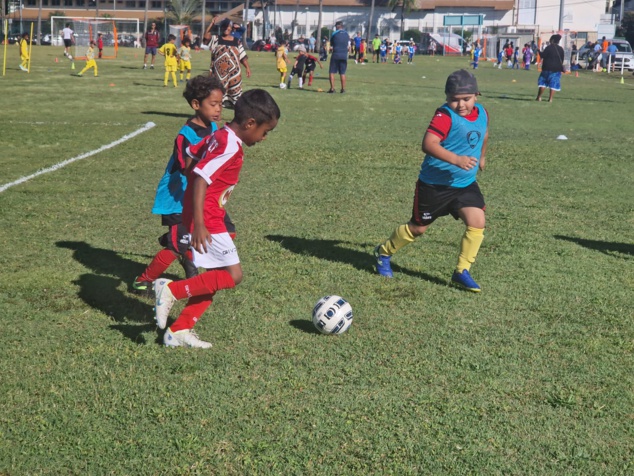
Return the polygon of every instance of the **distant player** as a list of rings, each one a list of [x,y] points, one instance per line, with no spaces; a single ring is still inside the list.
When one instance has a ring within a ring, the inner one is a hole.
[[[165,64],[164,87],[168,86],[168,80],[171,75],[173,81],[174,87],[178,86],[176,74],[178,64],[177,49],[175,45],[176,38],[174,34],[170,34],[165,44],[159,48],[158,53],[165,57]]]
[[[307,57],[306,48],[301,44],[298,49],[299,54],[296,59],[288,79],[287,86],[290,90],[293,77],[298,75],[298,80],[299,88],[302,89],[303,87],[303,72]]]
[[[322,63],[314,56],[308,54],[306,55],[305,68],[303,74],[303,82],[309,86],[312,86],[313,77],[315,69],[318,63],[321,69],[323,69]],[[308,83],[306,83],[306,78],[308,75]]]
[[[30,36],[29,33],[23,33],[19,41],[19,49],[21,62],[19,67],[22,71],[29,72],[28,66],[29,60],[30,59],[29,52],[29,40]]]
[[[178,51],[179,63],[180,77],[180,81],[189,80],[191,77],[191,72],[192,68],[191,63],[191,40],[187,37],[182,40],[182,44]],[[186,71],[186,75],[184,79],[184,77]]]
[[[407,63],[411,65],[412,63],[413,65],[413,60],[415,52],[415,48],[414,43],[410,43],[407,47],[408,59]]]
[[[156,23],[152,22],[149,30],[144,34],[145,43],[146,49],[145,47],[144,64],[143,69],[147,69],[147,59],[148,55],[151,55],[151,60],[150,69],[154,69],[154,65],[155,57],[157,53],[157,49],[159,45],[160,35],[156,27]]]
[[[382,63],[386,63],[387,61],[387,52],[388,48],[387,44],[387,40],[383,42],[382,42],[379,48],[380,62]]]
[[[475,42],[473,46],[473,52],[472,50],[473,57],[473,61],[470,63],[473,67],[473,69],[477,69],[479,64],[479,60],[482,53],[482,49],[479,44],[479,43]]]
[[[286,84],[285,82],[287,70],[287,66],[289,62],[287,54],[286,44],[286,40],[281,40],[279,45],[276,51],[276,66],[277,70],[280,74],[280,89],[286,89]]]
[[[183,222],[191,231],[191,244],[194,264],[207,270],[198,276],[180,281],[160,279],[155,282],[155,318],[159,328],[165,329],[170,309],[177,300],[188,299],[187,303],[178,318],[166,331],[163,338],[164,345],[172,347],[186,347],[209,348],[213,345],[198,338],[193,328],[208,307],[217,291],[234,287],[242,281],[243,274],[237,250],[224,224],[225,206],[237,184],[243,163],[243,145],[252,146],[265,139],[268,133],[275,128],[280,116],[280,110],[268,92],[260,89],[252,89],[242,94],[235,104],[235,112],[233,120],[198,144],[189,148],[189,154],[197,161],[191,172],[186,192],[183,213]]]
[[[189,247],[189,230],[182,223],[183,200],[187,183],[187,173],[192,164],[192,158],[187,155],[186,150],[191,145],[195,145],[218,129],[215,123],[221,120],[222,100],[225,90],[217,78],[208,76],[198,76],[187,82],[183,96],[194,111],[194,116],[190,118],[180,130],[174,142],[173,151],[163,176],[158,184],[152,214],[161,215],[162,225],[168,227],[168,232],[159,238],[159,242],[164,249],[159,251],[143,273],[134,280],[132,290],[139,293],[149,293],[155,280],[159,278],[175,260],[179,259],[187,277],[196,276],[198,272],[191,260],[192,256]],[[235,228],[227,216],[226,225],[230,234],[235,232]]]
[[[481,245],[485,226],[484,199],[476,181],[477,170],[484,170],[488,131],[488,114],[484,108],[475,102],[479,91],[475,76],[464,70],[459,70],[449,76],[445,85],[446,103],[437,110],[423,138],[422,149],[425,154],[415,191],[412,216],[409,222],[397,227],[389,239],[375,248],[376,268],[379,275],[392,278],[391,258],[398,250],[411,243],[419,236],[439,217],[451,215],[456,219],[460,218],[467,227],[462,239],[456,267],[451,279],[453,283],[473,292],[480,292],[481,288],[473,279],[469,272]]]
[[[85,55],[86,57],[86,64],[84,68],[76,76],[82,77],[85,72],[94,67],[94,76],[97,77],[98,75],[98,67],[94,57],[94,49],[97,43],[93,40],[91,40],[88,48]]]

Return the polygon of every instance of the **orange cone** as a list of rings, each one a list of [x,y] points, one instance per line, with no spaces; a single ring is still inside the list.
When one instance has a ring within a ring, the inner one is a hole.
[[[55,63],[58,63],[58,59],[57,56],[55,59]]]

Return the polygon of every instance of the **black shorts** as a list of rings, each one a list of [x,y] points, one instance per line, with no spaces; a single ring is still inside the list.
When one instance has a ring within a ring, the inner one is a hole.
[[[312,72],[315,71],[316,68],[316,64],[311,64],[313,65],[306,66],[304,72],[304,74],[307,74]]]
[[[64,39],[63,41],[66,48],[68,48],[72,46],[72,40],[70,39]]]
[[[476,181],[464,188],[458,188],[447,186],[426,184],[418,180],[416,185],[411,222],[420,226],[426,226],[434,222],[437,218],[451,214],[455,219],[459,218],[458,211],[463,208],[470,207],[485,209],[485,204],[483,196]]]

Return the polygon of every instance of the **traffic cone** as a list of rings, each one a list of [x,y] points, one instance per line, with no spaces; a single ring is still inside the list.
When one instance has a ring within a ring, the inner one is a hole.
[[[55,59],[55,63],[58,63],[58,59],[57,56]]]
[[[71,64],[71,70],[75,70],[75,64],[73,61]]]
[[[621,75],[620,84],[624,84],[624,77],[622,76]]]

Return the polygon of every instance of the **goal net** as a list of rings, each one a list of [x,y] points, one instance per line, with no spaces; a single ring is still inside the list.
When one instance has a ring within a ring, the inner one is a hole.
[[[183,38],[188,38],[192,41],[192,33],[190,27],[186,25],[170,25],[169,30],[170,34],[173,34],[176,38],[175,47],[180,48]]]
[[[74,33],[73,57],[83,60],[91,39],[97,43],[100,35],[103,42],[102,59],[116,59],[119,47],[140,47],[139,19],[103,18],[75,18],[51,16],[52,45],[63,46],[63,40],[61,36],[61,32],[67,23]],[[94,56],[98,55],[97,49]]]

